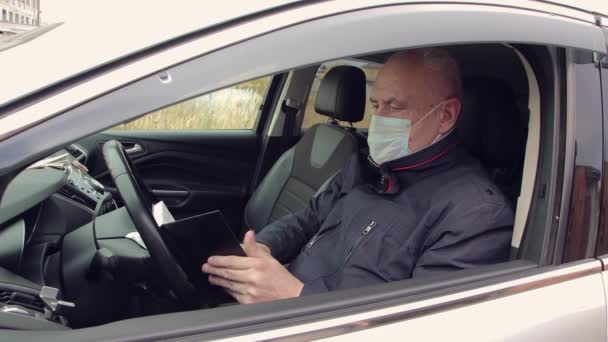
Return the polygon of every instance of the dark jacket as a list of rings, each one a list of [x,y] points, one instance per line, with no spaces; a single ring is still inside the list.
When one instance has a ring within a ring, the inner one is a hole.
[[[508,260],[514,216],[507,200],[488,177],[480,163],[461,147],[455,135],[451,135],[419,152],[379,167],[368,162],[355,159],[332,180],[326,190],[313,198],[305,209],[292,215],[288,215],[264,228],[257,236],[257,241],[269,246],[275,258],[284,263],[290,263],[289,271],[304,284],[303,294],[395,281],[440,272],[464,269]]]

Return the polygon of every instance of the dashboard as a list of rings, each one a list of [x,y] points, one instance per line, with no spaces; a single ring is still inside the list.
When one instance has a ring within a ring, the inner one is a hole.
[[[113,198],[95,178],[90,175],[84,165],[87,155],[84,149],[77,145],[71,145],[25,169],[12,180],[5,190],[0,202],[0,314],[9,312],[13,314],[11,324],[15,322],[14,317],[28,318],[28,328],[33,324],[48,328],[50,323],[65,327],[62,315],[49,315],[49,306],[45,304],[41,296],[43,285],[48,289],[62,289],[61,267],[62,269],[61,250],[64,237],[83,226],[91,223],[95,217],[115,210],[117,206]],[[0,326],[8,324],[0,318]]]
[[[45,166],[35,167],[30,167],[24,170],[13,179],[7,188],[0,202],[0,225],[25,212],[46,199],[53,194],[58,193],[73,201],[78,203],[91,210],[95,210],[98,202],[103,199],[105,192],[103,185],[90,175],[84,164],[86,152],[76,153],[72,151],[85,151],[76,145],[70,145],[70,147],[59,151],[42,160],[52,160],[63,155],[61,168]],[[109,197],[101,208],[100,214],[115,209],[115,202]]]

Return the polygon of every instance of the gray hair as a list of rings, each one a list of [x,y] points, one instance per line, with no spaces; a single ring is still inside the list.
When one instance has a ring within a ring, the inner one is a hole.
[[[439,72],[447,81],[452,93],[446,96],[453,96],[462,99],[463,90],[462,89],[462,82],[460,73],[460,69],[457,62],[450,54],[447,50],[440,48],[431,47],[433,48],[428,48],[414,49],[406,52],[415,55],[420,58],[425,68],[434,71]]]

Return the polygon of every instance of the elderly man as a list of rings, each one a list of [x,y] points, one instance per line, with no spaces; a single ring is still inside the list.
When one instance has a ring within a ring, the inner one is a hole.
[[[267,226],[255,237],[252,230],[245,235],[243,245],[248,257],[226,256],[213,256],[202,267],[211,283],[222,287],[241,303],[251,303],[400,280],[499,262],[508,260],[513,217],[512,209],[500,191],[488,178],[479,162],[466,152],[453,132],[461,107],[461,83],[457,63],[442,49],[419,49],[397,53],[391,56],[379,73],[370,98],[375,110],[369,129],[369,161],[352,160],[319,196],[313,198],[303,211],[285,217]]]

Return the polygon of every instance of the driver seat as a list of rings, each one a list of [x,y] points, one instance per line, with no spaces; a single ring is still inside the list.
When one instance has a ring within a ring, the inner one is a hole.
[[[309,128],[296,145],[285,152],[276,162],[261,182],[246,205],[244,216],[245,229],[252,229],[257,232],[270,223],[284,216],[298,211],[306,207],[310,199],[325,188],[331,179],[348,164],[349,160],[358,155],[358,141],[353,128],[346,128],[339,125],[337,120],[352,123],[362,121],[365,112],[366,76],[362,70],[353,66],[338,66],[329,70],[321,82],[315,101],[315,112],[333,119],[328,123],[320,123]]]

